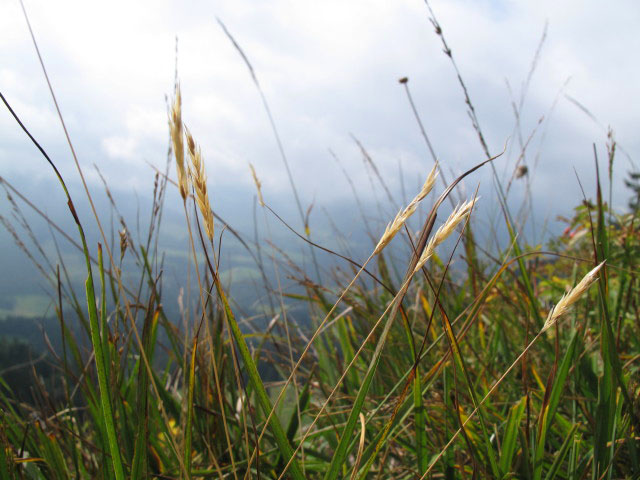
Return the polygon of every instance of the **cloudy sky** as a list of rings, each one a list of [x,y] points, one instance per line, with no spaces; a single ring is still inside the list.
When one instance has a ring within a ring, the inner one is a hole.
[[[175,44],[178,37],[178,71],[184,98],[183,117],[203,149],[215,207],[233,211],[217,193],[232,189],[253,191],[247,163],[252,162],[262,180],[266,199],[291,199],[286,174],[264,110],[245,64],[215,19],[222,20],[249,57],[269,102],[305,206],[312,201],[331,207],[353,205],[351,191],[329,149],[339,157],[364,197],[373,195],[361,154],[350,135],[356,136],[368,150],[393,192],[400,192],[399,164],[410,196],[433,165],[398,78],[405,76],[433,146],[449,177],[483,160],[483,153],[471,125],[453,69],[429,21],[429,13],[422,0],[312,1],[308,0],[240,1],[71,1],[25,0],[26,8],[63,113],[92,186],[98,183],[91,164],[98,164],[112,188],[150,194],[153,173],[148,164],[164,165],[167,145],[166,94],[171,94],[175,68]],[[552,217],[576,204],[580,197],[574,167],[589,190],[593,184],[593,141],[604,158],[607,126],[611,126],[625,153],[617,161],[614,198],[622,207],[628,195],[620,186],[640,147],[638,135],[640,70],[636,52],[640,51],[640,8],[634,0],[605,4],[595,1],[500,1],[433,0],[432,6],[467,85],[491,153],[498,153],[511,136],[509,153],[495,163],[498,171],[507,180],[520,153],[511,100],[518,102],[546,24],[547,34],[521,110],[521,139],[531,138],[523,161],[537,168],[531,177],[534,202],[539,215]],[[0,1],[0,89],[73,184],[77,177],[17,0]],[[19,185],[52,179],[50,173],[3,107],[0,113],[0,175]],[[468,180],[469,191],[479,182],[492,194],[488,169]],[[567,96],[587,107],[595,120],[579,109]],[[514,184],[514,199],[525,184]],[[532,133],[541,117],[545,121]]]

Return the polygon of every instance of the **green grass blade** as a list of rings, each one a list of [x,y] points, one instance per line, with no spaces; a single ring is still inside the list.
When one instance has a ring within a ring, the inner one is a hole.
[[[575,331],[559,368],[555,375],[547,402],[543,404],[540,419],[540,424],[539,433],[536,445],[534,460],[534,480],[539,480],[542,476],[543,458],[547,434],[554,418],[561,395],[564,390],[568,373],[570,368],[573,363],[575,354],[579,331]]]
[[[187,411],[187,423],[185,429],[184,454],[184,461],[187,474],[190,478],[191,475],[192,455],[192,440],[193,418],[193,403],[195,384],[195,371],[197,347],[197,336],[193,341],[188,374]]]
[[[417,366],[413,386],[414,418],[416,442],[416,452],[418,467],[418,471],[420,475],[424,474],[428,466],[428,456],[426,448],[427,435],[425,421],[425,411],[422,394],[421,381],[419,368]]]
[[[305,411],[309,404],[310,398],[310,387],[312,375],[310,375],[299,395],[297,404],[301,415]],[[297,408],[293,408],[286,432],[288,441],[292,443],[295,436],[299,428],[299,418]]]
[[[136,418],[138,422],[134,450],[131,473],[131,478],[135,479],[148,477],[148,457],[147,453],[149,437],[149,408],[148,404],[149,398],[149,378],[147,369],[140,365],[140,360],[138,363],[138,387],[136,393]],[[152,346],[154,343],[154,334],[157,330],[157,325],[159,312],[155,311],[152,315],[148,310],[143,327],[142,340],[146,355],[151,363],[153,358]]]
[[[502,443],[502,448],[499,463],[500,470],[506,474],[511,471],[511,465],[516,449],[519,428],[525,411],[526,403],[526,397],[522,397],[511,409],[508,416],[504,437]]]
[[[373,356],[354,402],[346,423],[341,433],[339,442],[328,470],[325,476],[325,480],[336,480],[341,471],[348,454],[348,448],[351,442],[354,430],[375,373],[377,369],[385,343],[391,327],[399,309],[400,301],[408,289],[409,281],[406,281],[401,290],[396,297],[393,306],[378,340]]]
[[[269,415],[272,410],[272,405],[268,395],[249,350],[243,334],[238,325],[232,310],[224,293],[220,284],[219,279],[216,278],[216,287],[224,309],[228,323],[251,383],[256,393],[260,405],[265,415]],[[289,470],[292,477],[296,480],[304,480],[304,475],[297,461],[293,456],[293,450],[287,439],[277,414],[274,413],[269,421],[269,425],[279,449],[281,455],[287,462],[291,461]]]
[[[100,328],[102,340],[102,346],[104,357],[105,373],[108,380],[111,380],[110,372],[111,360],[107,320],[106,301],[106,285],[105,281],[103,257],[102,248],[100,244],[98,244],[98,261],[100,285]]]
[[[295,436],[300,426],[298,411],[299,411],[301,417],[304,411],[308,408],[311,397],[310,387],[313,376],[313,371],[312,371],[298,396],[297,406],[293,406],[286,432],[286,437],[290,444],[292,444]],[[275,463],[283,467],[281,454],[280,454],[277,462]]]
[[[85,245],[85,255],[87,266],[89,272],[85,284],[92,344],[94,349],[96,368],[98,376],[100,404],[102,414],[104,418],[105,426],[112,466],[113,466],[116,480],[124,480],[125,477],[117,437],[108,381],[106,372],[103,349],[97,310],[95,291],[92,277],[90,261],[83,236],[83,245]]]
[[[482,411],[476,394],[475,389],[464,360],[460,351],[458,343],[448,318],[443,311],[443,322],[446,334],[449,341],[455,363],[462,373],[468,390],[470,394],[474,408],[478,410],[478,416],[482,432],[482,439],[484,444],[485,452],[489,461],[489,464],[494,477],[501,478],[499,467],[497,462],[495,449],[491,443],[490,439]]]
[[[557,452],[553,462],[544,480],[553,480],[558,474],[561,465],[574,441],[574,436],[575,432],[579,425],[580,424],[574,424],[571,429],[569,433],[566,437],[559,451]]]

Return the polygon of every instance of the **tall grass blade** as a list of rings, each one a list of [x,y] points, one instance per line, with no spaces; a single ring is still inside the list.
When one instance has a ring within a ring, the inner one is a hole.
[[[215,280],[217,292],[222,302],[225,313],[230,329],[232,335],[238,348],[239,353],[245,367],[251,383],[255,391],[259,404],[265,415],[271,415],[269,426],[273,434],[281,455],[287,462],[291,462],[289,469],[292,477],[296,480],[303,480],[304,476],[298,462],[293,456],[293,450],[290,445],[276,413],[272,411],[272,405],[257,368],[248,348],[244,335],[240,329],[218,278],[216,276]]]
[[[197,335],[193,340],[191,348],[191,353],[190,357],[188,374],[187,413],[187,420],[185,428],[184,453],[184,461],[187,474],[190,477],[193,454],[192,456],[192,441],[193,419],[194,396],[195,382],[195,376],[196,358],[198,342]]]
[[[544,452],[547,435],[553,421],[561,396],[565,389],[566,382],[570,367],[574,364],[575,353],[580,330],[576,330],[573,335],[560,366],[556,373],[552,372],[550,380],[552,381],[550,394],[545,396],[540,415],[538,435],[535,451],[534,464],[534,480],[538,480],[542,478]]]
[[[96,304],[96,299],[89,258],[84,235],[82,237],[88,273],[87,279],[85,285],[91,333],[91,339],[95,354],[94,355],[98,377],[100,406],[104,419],[105,428],[108,441],[109,452],[116,480],[124,480],[124,473],[115,426],[115,420],[110,396],[110,392],[105,365],[105,360]]]
[[[526,402],[526,397],[522,397],[511,409],[508,416],[504,436],[502,442],[502,447],[499,462],[499,468],[506,476],[512,470],[511,468],[514,455],[516,451],[519,430],[521,422],[525,412]]]
[[[42,154],[54,171],[67,199],[67,204],[76,224],[82,243],[83,252],[86,264],[87,276],[85,284],[85,289],[92,343],[98,377],[100,393],[100,399],[108,441],[111,459],[115,474],[117,480],[124,480],[124,472],[116,434],[115,424],[109,391],[109,387],[106,372],[100,327],[98,317],[90,256],[83,228],[77,214],[72,200],[63,178],[55,165],[48,155],[26,128],[0,92],[0,98],[23,130]]]
[[[566,437],[560,448],[555,455],[554,460],[549,469],[546,476],[545,475],[545,480],[552,480],[557,477],[561,466],[570,448],[575,440],[575,432],[580,425],[575,423],[571,428]]]

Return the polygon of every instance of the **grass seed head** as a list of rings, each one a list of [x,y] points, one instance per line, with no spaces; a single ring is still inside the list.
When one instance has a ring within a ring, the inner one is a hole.
[[[202,157],[201,150],[194,140],[189,130],[185,128],[187,143],[187,148],[190,160],[191,160],[190,171],[191,180],[196,194],[196,202],[202,215],[205,230],[210,241],[213,241],[214,229],[214,221],[207,190],[207,178],[204,163]]]
[[[126,252],[129,243],[127,229],[126,231],[126,227],[123,227],[123,229],[119,231],[120,243],[120,255],[121,261],[124,256]]]
[[[185,168],[184,155],[183,125],[182,121],[181,102],[181,93],[179,83],[176,87],[174,100],[171,109],[169,121],[171,138],[174,154],[176,159],[178,182],[181,196],[185,201],[188,193],[188,179]]]
[[[469,214],[478,198],[477,197],[456,207],[447,220],[430,239],[422,253],[413,272],[419,271],[434,253],[436,247],[442,243],[447,238],[451,235],[459,223],[463,221]]]
[[[256,172],[253,165],[250,162],[249,165],[251,171],[252,177],[256,187],[258,196],[258,200],[261,207],[265,205],[262,194],[261,189],[261,183],[257,176]]]
[[[387,225],[381,238],[374,251],[374,255],[379,253],[386,247],[408,219],[415,212],[420,201],[424,199],[430,192],[433,188],[437,175],[437,163],[429,174],[421,190],[405,209],[398,212],[394,220]]]
[[[556,305],[552,308],[542,329],[542,332],[544,332],[556,323],[559,319],[561,317],[567,313],[572,305],[590,288],[592,284],[598,280],[598,273],[605,263],[605,260],[585,275],[585,276],[574,288],[562,297]]]

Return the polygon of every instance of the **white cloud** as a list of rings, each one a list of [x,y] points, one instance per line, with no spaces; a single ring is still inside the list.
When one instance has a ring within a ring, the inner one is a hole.
[[[138,146],[136,139],[129,137],[112,136],[104,139],[102,143],[104,150],[111,159],[131,159],[135,158],[137,146]]]
[[[483,158],[470,124],[455,75],[428,20],[428,12],[422,2],[288,0],[237,2],[116,1],[105,3],[32,0],[26,4],[46,65],[84,166],[96,161],[107,177],[124,185],[148,187],[152,174],[146,162],[164,166],[167,144],[165,94],[170,93],[173,75],[175,35],[179,37],[179,72],[183,90],[185,119],[203,149],[213,186],[252,188],[246,163],[253,162],[264,182],[266,194],[282,195],[289,192],[287,177],[259,97],[241,59],[214,20],[220,16],[249,56],[269,101],[304,202],[350,201],[349,187],[327,149],[334,149],[365,196],[370,189],[359,152],[348,136],[352,131],[370,151],[391,187],[398,190],[397,161],[402,160],[409,191],[431,164],[398,78],[405,75],[434,147],[447,167],[460,172]],[[603,8],[601,4],[574,0],[564,2],[468,1],[433,1],[433,6],[474,101],[484,133],[493,151],[498,151],[513,130],[513,116],[505,78],[518,96],[544,26],[549,21],[548,37],[530,87],[522,119],[525,139],[540,117],[546,114],[563,83],[571,76],[566,92],[586,105],[604,125],[612,125],[626,151],[634,155],[640,146],[636,137],[639,111],[630,107],[640,92],[640,68],[633,54],[640,47],[639,12],[632,0],[617,3],[615,8]],[[20,10],[13,3],[6,6],[0,24],[1,89],[38,138],[43,138],[66,172],[74,173]],[[534,189],[544,210],[565,195],[573,203],[579,190],[571,172],[574,165],[585,177],[592,178],[591,141],[602,145],[606,134],[572,104],[561,98],[550,122],[540,156],[540,171]],[[0,166],[6,173],[18,168],[14,159],[32,152],[5,112],[0,114]],[[468,189],[479,179],[490,189],[488,171],[468,180]],[[537,154],[538,135],[529,153]],[[499,172],[507,162],[497,161]]]

